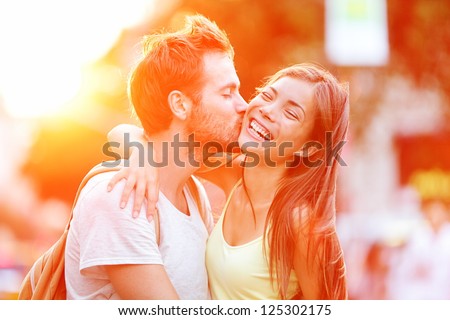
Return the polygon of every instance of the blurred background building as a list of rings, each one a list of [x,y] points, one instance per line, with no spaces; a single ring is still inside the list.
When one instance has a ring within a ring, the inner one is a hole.
[[[343,156],[346,166],[342,166],[339,179],[338,225],[347,264],[350,299],[450,299],[450,127],[450,2],[443,0],[217,0],[104,0],[81,1],[31,0],[2,0],[0,4],[0,176],[0,299],[14,298],[24,274],[37,257],[53,243],[65,226],[78,184],[90,167],[105,159],[102,150],[108,130],[120,123],[138,123],[131,115],[126,93],[127,74],[139,51],[139,43],[142,36],[155,30],[181,25],[186,14],[200,13],[215,21],[228,34],[235,49],[235,64],[242,84],[241,93],[248,100],[265,77],[290,64],[309,61],[322,64],[350,86],[351,100],[351,127]]]

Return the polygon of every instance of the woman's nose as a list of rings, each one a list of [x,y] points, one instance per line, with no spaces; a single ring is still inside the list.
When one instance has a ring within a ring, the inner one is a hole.
[[[260,108],[259,111],[263,117],[264,118],[270,121],[273,121],[273,117],[270,111],[271,110],[269,110],[265,108]]]

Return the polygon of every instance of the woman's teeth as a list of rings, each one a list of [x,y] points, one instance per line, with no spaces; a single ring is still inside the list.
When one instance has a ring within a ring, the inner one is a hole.
[[[265,140],[271,140],[271,136],[270,132],[260,125],[254,120],[253,119],[250,123],[250,128],[259,136]]]

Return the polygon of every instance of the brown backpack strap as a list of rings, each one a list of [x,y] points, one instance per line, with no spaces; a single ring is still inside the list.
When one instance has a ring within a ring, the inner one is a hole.
[[[203,188],[203,187],[200,181],[196,178],[192,176],[187,180],[187,185],[197,205],[202,219],[206,227],[207,226],[208,228],[208,206],[205,200],[206,195],[201,196],[200,193],[200,189],[198,188]]]
[[[81,182],[78,188],[73,204],[69,221],[66,226],[66,230],[68,230],[70,226],[70,222],[73,216],[73,211],[77,202],[79,196],[82,190],[89,180],[93,177],[99,174],[107,172],[115,171],[119,171],[124,166],[122,161],[120,165],[112,166],[104,165],[109,162],[105,162],[97,165],[90,170],[85,176]],[[159,214],[157,210],[152,219],[155,221],[155,228],[156,240],[159,247],[160,241],[160,233]]]
[[[79,196],[82,190],[89,180],[96,175],[99,174],[112,171],[119,171],[122,167],[121,165],[112,167],[105,166],[101,163],[92,168],[84,177],[81,182],[79,186],[75,197],[73,203],[70,217],[65,229],[69,229],[70,225],[70,221],[72,220],[73,215],[73,211],[76,205]]]
[[[155,232],[157,244],[159,247],[160,243],[160,228],[159,213],[157,209],[153,216],[154,223],[155,227]]]

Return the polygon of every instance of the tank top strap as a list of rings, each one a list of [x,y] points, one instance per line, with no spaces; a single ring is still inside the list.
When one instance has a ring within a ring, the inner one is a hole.
[[[238,186],[242,183],[242,179],[241,177],[233,187],[229,195],[223,208],[221,216],[223,217],[224,216],[226,212],[233,195]]]

